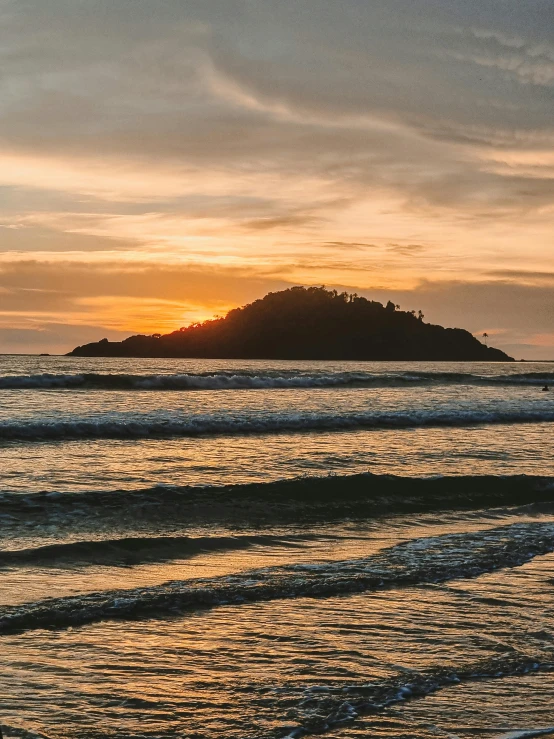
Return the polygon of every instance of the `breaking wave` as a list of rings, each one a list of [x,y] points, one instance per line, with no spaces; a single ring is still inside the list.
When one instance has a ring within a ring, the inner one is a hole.
[[[461,684],[488,679],[499,679],[536,672],[551,672],[554,668],[554,663],[542,662],[540,657],[516,652],[495,657],[483,661],[460,665],[456,668],[437,667],[433,669],[402,674],[380,681],[357,685],[326,687],[322,690],[308,688],[304,690],[300,700],[289,710],[298,725],[284,739],[294,739],[313,734],[320,735],[332,729],[351,724],[360,716],[379,713],[389,707],[416,699],[424,698],[446,688]],[[554,726],[545,729],[511,732],[502,736],[520,739],[554,734]]]
[[[105,620],[122,619],[132,620],[171,616],[188,610],[292,598],[320,598],[397,587],[475,577],[483,573],[521,565],[535,557],[554,551],[554,523],[522,523],[471,533],[453,534],[413,540],[396,545],[366,558],[265,568],[233,575],[168,582],[162,585],[123,590],[113,590],[42,600],[15,606],[0,607],[0,633],[47,628],[62,628]]]
[[[209,415],[175,416],[158,418],[150,416],[86,417],[68,420],[12,421],[0,421],[0,440],[36,441],[86,439],[130,439],[154,437],[177,437],[218,436],[313,431],[337,431],[341,430],[432,427],[462,427],[484,425],[549,422],[554,421],[554,407],[541,409],[487,410],[427,411],[423,410],[344,414],[314,413],[280,413],[269,416],[253,418],[224,418]]]
[[[488,375],[469,373],[443,372],[394,372],[388,373],[352,372],[320,373],[298,372],[271,372],[259,374],[243,370],[237,373],[230,372],[166,374],[105,374],[99,373],[15,375],[0,376],[0,389],[28,389],[169,391],[255,389],[358,387],[384,387],[452,384],[457,385],[476,385],[537,386],[554,383],[554,373],[546,372]]]

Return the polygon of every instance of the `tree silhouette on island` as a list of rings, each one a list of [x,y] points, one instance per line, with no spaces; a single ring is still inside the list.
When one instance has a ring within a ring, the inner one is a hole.
[[[231,310],[225,317],[194,324],[168,334],[136,335],[119,342],[111,342],[106,339],[74,348],[69,356],[275,359],[314,360],[464,361],[515,361],[503,351],[482,344],[466,330],[425,323],[423,312],[402,311],[390,300],[386,305],[349,293],[317,287],[294,287],[289,289],[272,293],[245,306]]]

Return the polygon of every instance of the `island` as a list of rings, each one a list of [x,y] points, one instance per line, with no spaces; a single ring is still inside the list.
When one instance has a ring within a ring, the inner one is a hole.
[[[191,325],[168,334],[136,335],[119,342],[111,342],[106,339],[76,347],[68,356],[109,357],[278,359],[293,360],[464,361],[515,361],[501,350],[485,345],[464,329],[443,327],[424,322],[423,312],[403,311],[391,301],[384,305],[357,295],[318,287],[293,287],[270,294],[249,304],[229,311],[226,316]]]

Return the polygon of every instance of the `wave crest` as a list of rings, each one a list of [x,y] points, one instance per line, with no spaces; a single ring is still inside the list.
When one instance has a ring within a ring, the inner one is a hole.
[[[306,597],[317,598],[389,588],[475,577],[483,573],[521,565],[534,557],[554,551],[554,523],[511,524],[510,525],[469,534],[451,534],[401,543],[363,559],[274,567],[221,577],[168,582],[162,585],[123,590],[105,591],[59,598],[52,598],[16,606],[0,607],[0,633],[29,630],[46,627],[60,628],[110,619],[143,619],[163,616],[198,608],[210,608],[223,605]]]
[[[0,389],[29,389],[159,391],[266,389],[356,387],[383,387],[431,385],[478,385],[537,386],[554,383],[554,372],[536,372],[513,374],[486,375],[471,373],[443,372],[404,372],[374,373],[361,371],[320,373],[300,372],[278,372],[256,373],[242,370],[234,373],[226,371],[209,373],[151,374],[115,374],[91,373],[61,374],[45,373],[33,375],[8,375],[0,377]]]
[[[542,409],[484,411],[470,410],[446,411],[400,411],[385,413],[357,413],[353,414],[305,413],[281,414],[255,418],[224,418],[206,415],[161,418],[131,415],[127,417],[87,417],[68,420],[12,421],[0,422],[0,440],[34,441],[92,439],[122,439],[212,436],[224,436],[308,431],[317,432],[365,429],[394,429],[427,427],[463,427],[483,425],[554,422],[554,407]]]
[[[550,672],[554,669],[554,664],[541,662],[541,658],[526,654],[516,653],[511,655],[506,654],[483,661],[460,665],[456,668],[440,667],[424,671],[415,671],[408,675],[404,673],[387,679],[358,686],[352,685],[334,688],[329,687],[321,693],[308,689],[304,691],[302,698],[289,712],[295,719],[298,725],[284,739],[296,739],[312,734],[320,735],[333,728],[351,724],[359,716],[378,713],[391,706],[422,698],[452,686],[487,679],[500,679],[539,671]],[[502,736],[522,739],[554,733],[554,727],[545,729],[511,732]]]

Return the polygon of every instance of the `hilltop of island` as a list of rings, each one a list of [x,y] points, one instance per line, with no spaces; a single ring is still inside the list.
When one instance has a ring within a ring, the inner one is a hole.
[[[422,312],[404,311],[390,301],[385,305],[353,294],[317,287],[293,287],[282,291],[270,293],[263,298],[231,311],[224,317],[193,324],[168,334],[136,335],[119,342],[111,342],[106,339],[75,348],[68,356],[275,359],[309,360],[468,361],[515,361],[502,351],[485,345],[465,330],[426,323]]]

